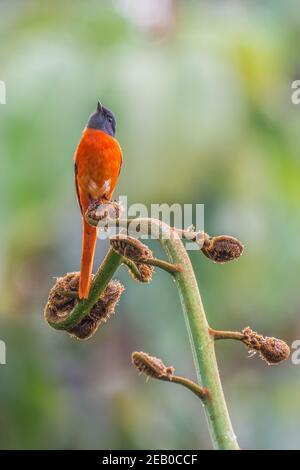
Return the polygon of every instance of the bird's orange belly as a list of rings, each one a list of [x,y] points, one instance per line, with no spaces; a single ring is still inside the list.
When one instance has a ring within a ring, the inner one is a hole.
[[[117,180],[120,165],[109,156],[109,158],[104,155],[90,155],[78,176],[80,188],[90,199],[99,199],[103,197],[110,197],[110,195],[113,191]]]
[[[83,199],[98,200],[104,197],[110,199],[116,185],[122,161],[122,153],[118,142],[113,138],[98,130],[90,129],[86,129],[83,134],[75,155],[75,159],[77,175],[77,183],[80,195]]]

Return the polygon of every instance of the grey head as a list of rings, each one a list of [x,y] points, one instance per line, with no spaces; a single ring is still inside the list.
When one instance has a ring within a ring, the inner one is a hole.
[[[116,121],[114,115],[110,110],[106,108],[98,101],[97,106],[96,112],[95,112],[90,116],[87,124],[87,128],[93,129],[100,130],[111,136],[115,136],[116,125]]]

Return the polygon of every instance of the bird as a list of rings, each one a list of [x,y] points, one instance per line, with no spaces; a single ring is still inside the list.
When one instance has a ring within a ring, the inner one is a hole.
[[[85,219],[85,214],[90,204],[96,201],[111,201],[114,190],[119,176],[123,158],[121,148],[119,143],[115,137],[116,127],[116,120],[114,114],[107,108],[105,108],[98,100],[96,111],[90,115],[86,126],[83,132],[74,156],[75,172],[75,186],[82,217],[82,227],[83,231],[79,286],[78,296],[80,300],[88,298],[91,283],[91,277],[96,246],[97,232],[97,228],[88,224]]]

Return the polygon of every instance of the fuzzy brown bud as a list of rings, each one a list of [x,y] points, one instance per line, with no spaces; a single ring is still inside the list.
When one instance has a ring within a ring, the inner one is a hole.
[[[90,204],[85,214],[85,219],[90,225],[95,226],[103,225],[105,229],[106,228],[109,220],[113,220],[118,219],[122,210],[121,205],[116,201],[108,201],[105,199],[99,201],[95,201]]]
[[[92,308],[90,312],[82,321],[69,331],[69,334],[78,338],[79,339],[88,339],[93,336],[101,324],[106,323],[111,316],[115,313],[115,308],[119,300],[121,295],[124,290],[124,287],[119,281],[113,280],[108,284],[100,298]]]
[[[267,336],[264,343],[261,348],[260,353],[262,358],[270,365],[278,364],[284,361],[289,357],[290,353],[290,349],[288,345],[283,341],[279,339],[275,338],[268,338]]]
[[[44,313],[46,321],[55,323],[54,322],[61,319],[65,319],[70,313],[72,311],[78,300],[77,299],[79,280],[79,272],[71,272],[62,277],[57,277],[55,284],[50,291],[50,292]]]
[[[259,351],[260,357],[270,365],[274,365],[284,361],[289,357],[290,353],[290,349],[288,345],[283,341],[279,339],[272,337],[265,337],[252,330],[249,326],[243,330],[244,337],[242,340],[245,345],[252,351]]]
[[[154,266],[149,265],[140,263],[135,263],[138,273],[137,273],[129,267],[128,266],[128,270],[131,276],[135,281],[143,283],[147,283],[151,282],[153,273],[154,271]]]
[[[119,234],[110,238],[111,247],[119,254],[136,262],[142,262],[153,257],[152,251],[145,245],[141,241],[137,239],[124,234]]]
[[[162,360],[158,358],[150,356],[146,353],[141,351],[142,352],[132,352],[132,362],[139,372],[143,373],[147,376],[159,379],[166,378],[171,378],[174,373],[174,367],[166,367]]]
[[[140,274],[140,281],[146,283],[147,283],[151,282],[153,273],[154,271],[154,266],[149,265],[140,263],[137,263],[137,266],[139,270]]]
[[[83,318],[76,326],[68,330],[69,334],[80,339],[88,339],[93,336],[101,324],[106,322],[114,312],[117,303],[124,289],[123,285],[118,281],[112,279],[107,286],[99,299],[91,309],[88,315]],[[58,278],[55,285],[51,290],[45,310],[45,317],[46,321],[53,322],[64,319],[70,314],[78,302],[77,293],[79,285],[79,272],[70,273],[63,277]]]
[[[222,235],[206,239],[201,249],[205,256],[217,263],[223,263],[234,260],[238,259],[243,253],[244,247],[239,240],[231,236]]]

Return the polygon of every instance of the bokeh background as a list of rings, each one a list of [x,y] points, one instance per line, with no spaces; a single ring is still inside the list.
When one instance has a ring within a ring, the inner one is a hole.
[[[300,337],[299,243],[300,223],[300,106],[291,104],[291,81],[300,78],[299,50],[300,16],[296,1],[188,1],[156,0],[11,2],[0,1],[0,79],[7,83],[7,105],[0,105],[0,173],[1,249],[0,338],[7,344],[7,365],[0,365],[0,447],[4,449],[76,449],[211,448],[203,411],[197,399],[182,388],[138,377],[129,360],[132,350],[144,350],[175,366],[178,373],[194,378],[195,373],[180,303],[174,283],[165,273],[157,272],[151,285],[135,285],[123,267],[117,275],[127,287],[113,319],[89,342],[80,342],[47,327],[42,312],[55,277],[79,268],[81,241],[81,222],[73,185],[73,154],[89,114],[94,110],[98,97],[115,112],[118,122],[117,136],[124,150],[124,163],[115,196],[127,194],[129,203],[205,203],[205,229],[211,234],[227,233],[239,237],[245,243],[245,253],[239,262],[216,266],[196,251],[191,254],[209,321],[217,329],[239,329],[248,325],[265,334],[285,339],[290,344]],[[227,341],[216,346],[224,389],[235,430],[242,448],[300,448],[300,367],[289,362],[270,368],[257,357],[249,359],[244,346]],[[98,243],[95,267],[107,251],[107,243]]]

